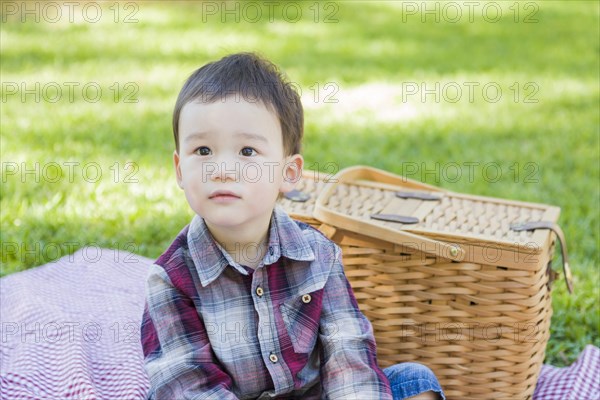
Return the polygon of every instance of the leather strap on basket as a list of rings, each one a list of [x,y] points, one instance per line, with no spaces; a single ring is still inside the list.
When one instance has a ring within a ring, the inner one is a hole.
[[[534,222],[527,222],[511,225],[510,228],[515,231],[527,231],[539,229],[549,229],[555,233],[560,243],[562,257],[563,269],[567,286],[569,293],[573,293],[572,276],[570,266],[569,267],[568,255],[565,238],[561,228],[556,223],[549,221],[536,221]]]
[[[290,191],[285,193],[284,192],[284,197],[292,201],[297,202],[305,202],[310,199],[310,194],[294,189]]]
[[[436,201],[441,200],[442,196],[439,195],[422,192],[413,192],[403,191],[399,191],[395,193],[396,197],[400,198],[409,199],[416,199],[426,201]]]
[[[395,222],[405,224],[415,224],[421,222],[418,218],[410,216],[405,216],[394,214],[373,214],[369,216],[373,219],[391,222]]]

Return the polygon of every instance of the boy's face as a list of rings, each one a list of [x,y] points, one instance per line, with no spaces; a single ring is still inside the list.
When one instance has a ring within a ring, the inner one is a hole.
[[[179,152],[173,152],[178,184],[184,191],[188,202],[193,210],[204,219],[209,228],[228,229],[247,227],[269,219],[279,193],[292,190],[301,173],[303,162],[301,155],[285,156],[281,128],[277,116],[260,102],[249,102],[239,97],[231,96],[213,103],[190,102],[182,108],[179,123]]]

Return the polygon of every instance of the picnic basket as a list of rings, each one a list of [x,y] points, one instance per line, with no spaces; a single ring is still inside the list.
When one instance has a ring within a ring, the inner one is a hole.
[[[279,201],[292,217],[310,224],[335,241],[342,248],[344,268],[361,309],[372,323],[377,343],[379,364],[382,368],[397,363],[411,361],[420,362],[433,369],[449,399],[531,398],[544,358],[551,316],[551,284],[558,274],[551,268],[555,239],[560,238],[566,278],[570,290],[570,277],[562,233],[556,224],[560,210],[554,206],[455,193],[370,167],[358,166],[345,169],[332,176],[306,170],[295,191]]]

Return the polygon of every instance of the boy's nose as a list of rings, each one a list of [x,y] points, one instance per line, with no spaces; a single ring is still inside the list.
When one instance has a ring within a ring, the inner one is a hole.
[[[227,162],[223,161],[218,164],[215,172],[213,175],[213,180],[219,180],[223,182],[228,180],[232,180],[237,181],[239,177],[240,171],[240,166],[238,162]]]

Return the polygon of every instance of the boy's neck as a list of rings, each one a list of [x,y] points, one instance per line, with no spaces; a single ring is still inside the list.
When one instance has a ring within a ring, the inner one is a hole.
[[[267,251],[269,237],[270,217],[262,227],[258,227],[254,226],[246,231],[242,230],[237,230],[234,232],[212,228],[209,229],[213,237],[228,253],[238,264],[255,269],[261,264]]]

